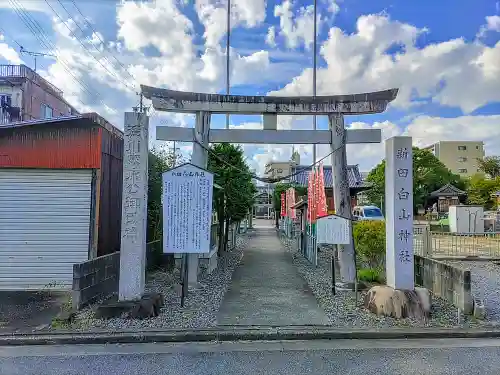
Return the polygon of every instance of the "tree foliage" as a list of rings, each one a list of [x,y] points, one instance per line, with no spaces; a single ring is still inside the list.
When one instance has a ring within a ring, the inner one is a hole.
[[[465,189],[465,183],[458,175],[454,174],[434,155],[429,151],[413,147],[413,181],[414,207],[416,208],[420,206],[427,207],[430,193],[449,183],[460,189]],[[367,191],[367,196],[372,204],[379,205],[382,201],[385,208],[385,159],[371,170],[366,180],[373,184],[373,188]]]
[[[466,190],[467,192],[467,204],[480,205],[488,209],[496,206],[495,198],[492,198],[492,194],[499,190],[500,190],[500,177],[493,179],[486,179],[482,174],[477,174],[472,176],[468,182]]]
[[[386,250],[385,221],[375,221],[367,220],[365,221],[360,221],[355,223],[353,227],[353,234],[356,252],[361,261],[362,265],[374,269],[382,266],[385,258]]]
[[[487,175],[492,178],[495,178],[500,177],[500,157],[496,156],[488,156],[486,157],[477,159],[478,165],[479,170]]]
[[[229,219],[235,221],[242,220],[253,206],[255,197],[257,191],[251,177],[250,169],[245,160],[243,149],[239,146],[226,143],[212,145],[208,161],[208,169],[215,175],[214,182],[223,188],[220,190],[215,190],[215,203],[218,214],[222,213],[224,217],[219,217],[219,220]],[[221,208],[223,196],[226,201],[224,207]]]

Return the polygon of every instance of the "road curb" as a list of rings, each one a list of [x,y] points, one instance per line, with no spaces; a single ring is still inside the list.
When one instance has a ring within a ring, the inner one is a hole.
[[[0,346],[45,345],[94,344],[164,343],[230,341],[267,341],[290,340],[320,340],[353,339],[365,340],[376,339],[434,339],[467,338],[500,338],[500,330],[488,329],[424,329],[420,330],[402,329],[390,329],[381,331],[375,330],[344,330],[324,328],[281,328],[212,329],[192,330],[153,330],[149,331],[91,332],[86,333],[66,332],[25,333],[5,334],[0,334]]]

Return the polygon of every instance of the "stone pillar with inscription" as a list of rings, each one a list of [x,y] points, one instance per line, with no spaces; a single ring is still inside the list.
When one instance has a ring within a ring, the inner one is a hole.
[[[385,189],[386,215],[386,267],[387,285],[395,289],[414,290],[414,265],[413,242],[413,173],[412,150],[412,138],[404,136],[389,138],[386,143]]]
[[[346,149],[346,130],[344,124],[344,118],[342,114],[329,115],[329,126],[332,131],[331,151],[335,151],[332,155],[332,171],[335,214],[349,219],[352,217],[350,192],[348,180]],[[354,247],[352,243],[345,245],[338,245],[338,252],[340,267],[340,275],[341,281],[337,286],[344,289],[354,289],[354,284],[356,275]],[[350,222],[351,228],[352,231],[352,222]]]
[[[123,184],[122,203],[122,220],[120,262],[119,295],[119,301],[128,301],[140,299],[143,295],[145,286],[147,206],[148,178],[148,124],[149,120],[146,113],[126,112],[124,124]]]
[[[210,125],[211,115],[209,112],[203,112],[201,111],[196,113],[195,132],[195,141],[193,144],[193,148],[191,160],[191,163],[199,168],[206,169],[208,162],[208,151],[205,149],[209,147],[208,137]],[[199,254],[188,254],[188,284],[192,287],[197,287],[198,283],[198,276]]]
[[[431,294],[426,288],[415,287],[414,278],[413,229],[413,174],[412,137],[400,136],[386,140],[385,190],[386,189],[386,272],[387,286],[378,285],[371,288],[364,297],[364,308],[378,315],[390,316],[394,318],[415,318],[420,319],[429,317],[431,306]]]

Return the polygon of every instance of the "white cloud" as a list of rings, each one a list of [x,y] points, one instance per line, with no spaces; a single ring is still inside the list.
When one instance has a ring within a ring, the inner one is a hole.
[[[409,108],[414,100],[425,100],[430,98],[439,104],[460,107],[464,112],[468,113],[492,101],[500,101],[500,75],[496,72],[500,64],[500,43],[490,48],[478,41],[468,43],[461,38],[428,45],[422,48],[417,47],[416,41],[419,36],[427,32],[425,28],[420,29],[411,25],[391,20],[387,15],[369,15],[359,17],[355,33],[348,34],[335,27],[330,30],[328,38],[321,47],[321,52],[327,64],[327,68],[317,69],[318,94],[325,95],[368,92],[396,87],[400,89],[397,100],[392,104],[404,108]],[[271,94],[298,95],[306,95],[311,93],[311,70],[307,68],[282,89]],[[392,49],[394,54],[387,53]]]
[[[0,58],[6,59],[8,63],[13,64],[24,64],[23,60],[22,60],[17,51],[8,45],[7,43],[3,42],[5,40],[4,36],[0,33]]]
[[[493,31],[500,32],[500,16],[496,15],[492,16],[488,16],[486,17],[487,25],[487,29]]]
[[[452,118],[435,117],[424,115],[419,115],[412,120],[404,129],[394,123],[387,121],[370,124],[362,122],[356,122],[351,124],[350,128],[356,129],[361,128],[377,128],[382,129],[382,139],[385,140],[391,137],[399,135],[407,135],[413,137],[413,144],[418,147],[424,147],[439,141],[484,141],[485,145],[485,150],[487,155],[499,155],[500,145],[500,115],[484,116],[463,116]],[[348,163],[353,164],[359,164],[361,169],[367,171],[372,168],[384,158],[385,147],[383,143],[371,145],[348,145]]]
[[[487,23],[482,26],[481,27],[477,35],[478,38],[481,38],[485,36],[489,31],[494,32],[500,32],[500,16],[496,15],[492,15],[494,16],[489,16],[485,17],[486,22]],[[497,1],[497,7],[499,3]],[[497,8],[497,13],[499,11]]]
[[[50,9],[44,1],[34,0],[23,1],[21,0],[15,0],[12,2],[8,0],[0,0],[0,9],[12,9],[16,10],[22,7],[25,11],[32,12],[36,12],[49,13]]]
[[[204,36],[207,47],[216,47],[220,42],[222,37],[226,34],[227,28],[227,0],[195,0],[195,7],[198,17],[205,28]],[[231,3],[231,12],[230,27],[232,29],[238,26],[249,28],[255,27],[263,22],[265,18],[266,0],[233,0]]]
[[[268,32],[266,36],[266,42],[268,45],[272,47],[276,47],[276,31],[275,26],[272,26],[268,28]]]
[[[274,16],[279,18],[279,22],[280,28],[279,35],[284,37],[286,46],[290,48],[296,48],[302,45],[309,49],[312,45],[314,40],[314,6],[310,5],[306,7],[300,7],[295,14],[294,9],[294,5],[292,0],[284,0],[280,5],[276,5],[274,11]],[[321,23],[321,14],[317,14],[317,24]]]

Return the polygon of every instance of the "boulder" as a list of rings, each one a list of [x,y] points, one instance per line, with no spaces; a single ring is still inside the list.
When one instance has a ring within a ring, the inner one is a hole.
[[[387,286],[373,286],[367,293],[364,298],[364,307],[374,314],[381,316],[389,316],[397,319],[408,318],[426,319],[430,316],[431,300],[429,291],[424,288],[417,288],[414,290],[400,290]]]
[[[474,317],[478,319],[485,319],[486,313],[484,304],[482,300],[476,298],[475,300],[474,298],[473,315]]]

